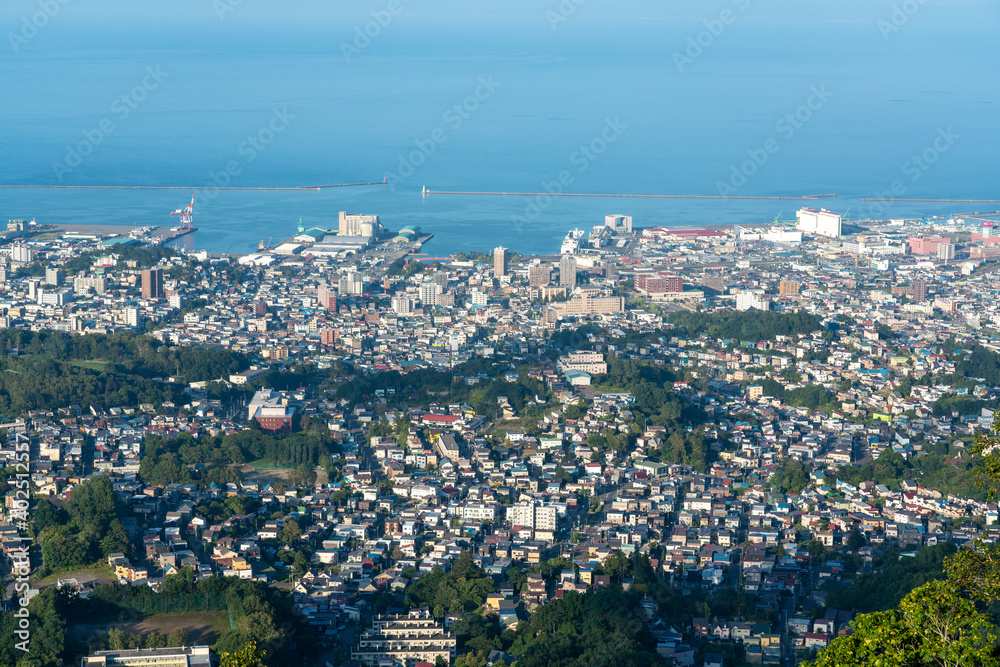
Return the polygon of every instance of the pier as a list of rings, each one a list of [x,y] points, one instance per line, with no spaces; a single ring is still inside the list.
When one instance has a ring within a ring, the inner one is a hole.
[[[690,199],[718,199],[725,200],[729,199],[748,200],[817,200],[823,198],[837,197],[837,194],[825,194],[794,196],[772,196],[698,195],[656,194],[617,194],[595,193],[560,193],[538,192],[473,192],[451,191],[435,191],[424,189],[421,194],[450,195],[492,196],[511,196],[534,197],[538,196],[567,197],[620,198]]]
[[[999,199],[959,199],[937,198],[862,198],[861,201],[894,202],[926,202],[949,203],[1000,203]]]
[[[116,189],[139,190],[213,190],[236,191],[320,191],[327,188],[352,187],[384,184],[385,180],[384,181],[368,182],[333,184],[287,187],[253,187],[245,186],[241,187],[231,186],[222,187],[208,184],[201,186],[153,186],[131,185],[26,185],[0,184],[0,188],[15,189]]]

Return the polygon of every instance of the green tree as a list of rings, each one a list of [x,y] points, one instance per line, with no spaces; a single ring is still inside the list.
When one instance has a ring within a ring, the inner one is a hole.
[[[182,627],[173,629],[167,636],[165,644],[169,647],[184,646],[188,645],[188,633],[186,629]]]
[[[219,657],[219,663],[220,667],[262,667],[264,658],[268,652],[264,649],[258,650],[255,642],[250,641],[242,648],[234,652],[229,652],[221,653]]]
[[[93,477],[81,483],[72,489],[70,497],[69,508],[70,515],[82,526],[93,526],[104,528],[120,514],[120,505],[110,479],[102,475]]]
[[[283,542],[290,544],[297,543],[301,537],[302,532],[298,523],[293,519],[287,519],[284,523],[278,538]]]
[[[907,595],[896,609],[859,615],[854,621],[852,634],[834,639],[807,667],[852,667],[856,665],[892,665],[902,667],[957,667],[961,665],[1000,665],[1000,651],[996,645],[997,637],[993,632],[993,620],[977,608],[976,602],[965,597],[959,587],[949,581],[934,581],[918,588]]]

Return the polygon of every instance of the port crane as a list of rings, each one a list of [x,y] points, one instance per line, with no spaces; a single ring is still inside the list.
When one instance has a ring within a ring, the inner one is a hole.
[[[180,223],[178,231],[183,232],[194,230],[192,217],[193,215],[193,206],[196,193],[192,195],[191,203],[187,207],[172,212],[171,215],[180,215]]]

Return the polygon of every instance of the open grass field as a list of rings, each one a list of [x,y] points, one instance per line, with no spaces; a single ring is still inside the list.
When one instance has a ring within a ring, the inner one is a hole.
[[[262,459],[243,465],[240,471],[246,480],[261,484],[266,483],[287,482],[289,473],[294,469],[290,466],[277,466],[267,460]]]
[[[73,365],[83,368],[98,371],[103,371],[110,362],[101,360],[91,360],[89,361],[77,360],[69,362]]]
[[[205,612],[169,613],[151,615],[135,619],[120,620],[116,618],[101,623],[85,624],[76,624],[68,629],[69,639],[84,651],[92,638],[106,634],[111,627],[116,627],[124,632],[138,634],[144,636],[155,630],[165,636],[177,628],[187,629],[190,645],[214,644],[222,634],[230,628],[228,613],[224,611],[207,611]]]

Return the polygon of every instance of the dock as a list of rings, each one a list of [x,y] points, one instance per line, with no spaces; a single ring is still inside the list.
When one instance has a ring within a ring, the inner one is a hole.
[[[825,194],[794,196],[768,196],[704,195],[652,194],[639,194],[581,193],[519,192],[449,191],[435,191],[424,189],[421,194],[426,195],[506,196],[533,197],[580,197],[603,198],[640,198],[663,199],[702,199],[725,200],[729,199],[744,200],[814,200],[837,197],[837,194]]]
[[[246,191],[320,191],[329,188],[367,186],[371,185],[384,185],[386,181],[316,185],[285,187],[217,186],[213,184],[208,184],[201,186],[153,186],[131,185],[73,185],[51,184],[31,184],[27,185],[7,184],[0,184],[0,188],[11,189],[115,189],[138,190],[191,190],[196,191],[205,190]]]

